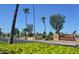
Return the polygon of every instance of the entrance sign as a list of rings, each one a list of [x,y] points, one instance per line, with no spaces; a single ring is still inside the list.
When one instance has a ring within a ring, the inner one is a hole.
[[[76,41],[75,36],[74,34],[70,34],[62,36],[58,35],[59,34],[55,34],[54,33],[53,38],[55,41],[61,40],[70,41]]]

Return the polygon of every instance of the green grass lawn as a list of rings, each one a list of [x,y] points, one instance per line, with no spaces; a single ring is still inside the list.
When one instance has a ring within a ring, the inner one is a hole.
[[[0,42],[0,53],[7,54],[7,53],[10,54],[78,54],[79,52],[79,48],[72,47],[64,46],[50,45],[43,43],[19,43],[13,44],[9,44],[2,42]]]

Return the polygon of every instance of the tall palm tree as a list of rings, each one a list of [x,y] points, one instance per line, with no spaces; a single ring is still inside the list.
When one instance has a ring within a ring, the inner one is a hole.
[[[23,10],[26,16],[26,28],[27,26],[27,16],[29,13],[29,8],[24,8]]]
[[[33,3],[33,15],[34,27],[34,37],[35,35],[35,7]]]
[[[16,4],[16,7],[15,12],[13,17],[13,21],[11,31],[11,36],[9,42],[11,45],[13,42],[13,38],[14,32],[16,21],[18,11],[19,7],[19,4]]]
[[[43,23],[45,28],[44,32],[46,32],[46,26],[45,21],[46,17],[42,16],[44,17],[41,17],[41,19]]]

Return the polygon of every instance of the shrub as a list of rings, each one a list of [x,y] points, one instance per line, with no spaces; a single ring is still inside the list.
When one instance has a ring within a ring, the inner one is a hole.
[[[49,40],[53,40],[53,36],[49,36]]]
[[[23,43],[9,44],[0,42],[0,54],[79,54],[79,47],[73,47],[63,46],[53,45],[49,45],[45,43]]]
[[[42,40],[43,39],[42,36],[36,36],[36,38],[35,36],[36,40]]]

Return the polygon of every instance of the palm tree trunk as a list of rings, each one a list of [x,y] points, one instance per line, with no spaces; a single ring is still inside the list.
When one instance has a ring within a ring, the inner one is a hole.
[[[57,25],[57,30],[56,32],[59,36],[59,25]]]
[[[26,15],[26,29],[27,27],[27,13]],[[25,33],[25,39],[27,36],[26,31]]]
[[[46,26],[44,22],[45,31],[46,33]]]
[[[57,25],[57,30],[56,32],[59,36],[59,27]]]
[[[35,12],[34,3],[33,6],[33,15],[34,27],[34,37],[35,35]]]
[[[27,26],[27,13],[26,15],[26,28]]]
[[[59,30],[58,30],[56,32],[59,36]]]
[[[10,44],[13,43],[13,38],[15,26],[16,22],[17,14],[19,6],[19,4],[16,4],[16,7],[13,20],[11,31],[11,36],[9,42]]]

